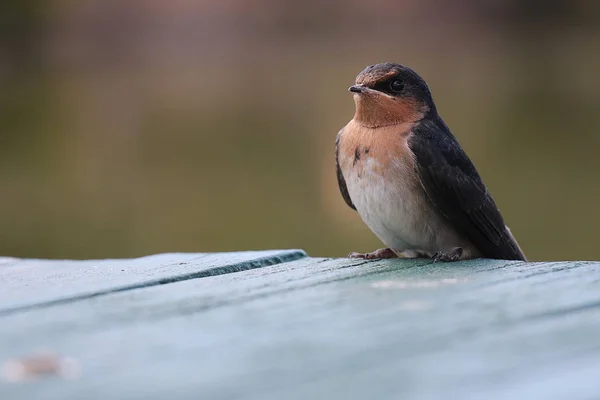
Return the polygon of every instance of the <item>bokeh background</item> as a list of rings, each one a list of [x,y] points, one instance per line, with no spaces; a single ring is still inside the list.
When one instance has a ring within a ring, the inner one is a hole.
[[[337,131],[352,117],[354,105],[347,88],[366,65],[389,60],[412,66],[429,82],[440,112],[477,166],[527,256],[533,260],[600,259],[600,1],[467,0],[442,2],[431,0],[338,0],[322,1],[240,0],[73,0],[69,1],[1,0],[0,5],[0,255],[53,258],[127,257],[174,251],[192,252],[301,247],[314,256],[343,256],[352,251],[370,251],[381,245],[339,195],[334,169],[333,144]]]

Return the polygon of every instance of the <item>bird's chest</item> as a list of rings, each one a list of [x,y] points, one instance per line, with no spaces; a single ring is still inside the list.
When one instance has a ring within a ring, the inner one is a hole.
[[[373,132],[356,130],[343,133],[340,139],[340,148],[339,161],[350,197],[362,219],[377,236],[388,246],[397,248],[419,246],[425,241],[423,228],[426,221],[429,208],[415,170],[414,158],[407,144],[408,134],[399,134],[391,132]]]

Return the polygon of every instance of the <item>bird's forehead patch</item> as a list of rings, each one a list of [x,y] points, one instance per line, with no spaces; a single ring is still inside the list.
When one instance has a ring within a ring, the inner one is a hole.
[[[356,79],[356,84],[362,84],[369,87],[374,85],[379,82],[383,81],[397,74],[399,71],[387,69],[383,70],[378,68],[368,67],[359,74]]]

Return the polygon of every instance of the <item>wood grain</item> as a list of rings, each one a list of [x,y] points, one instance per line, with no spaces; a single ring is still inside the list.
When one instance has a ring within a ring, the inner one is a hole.
[[[527,263],[484,260],[434,264],[424,260],[364,261],[308,257],[249,270],[134,288],[37,308],[22,309],[0,317],[0,363],[44,348],[79,361],[82,375],[73,381],[50,377],[19,384],[0,383],[0,398],[18,399],[141,398],[272,399],[366,399],[432,399],[437,398],[484,399],[572,399],[595,398],[600,392],[597,376],[600,365],[600,262]]]
[[[75,299],[94,297],[99,295],[209,276],[235,272],[297,259],[307,255],[301,250],[274,250],[270,251],[254,251],[223,253],[174,253],[154,255],[135,259],[105,260],[27,260],[11,259],[0,266],[0,280],[2,287],[0,294],[0,315],[34,307],[71,301]]]

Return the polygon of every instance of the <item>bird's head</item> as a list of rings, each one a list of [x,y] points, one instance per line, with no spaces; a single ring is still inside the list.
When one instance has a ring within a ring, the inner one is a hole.
[[[435,106],[429,89],[426,83],[418,74],[408,67],[393,63],[382,63],[369,66],[358,74],[354,85],[350,87],[349,91],[354,93],[356,108],[354,120],[366,126],[375,127],[404,123],[416,122],[422,119],[431,112],[435,112]]]

